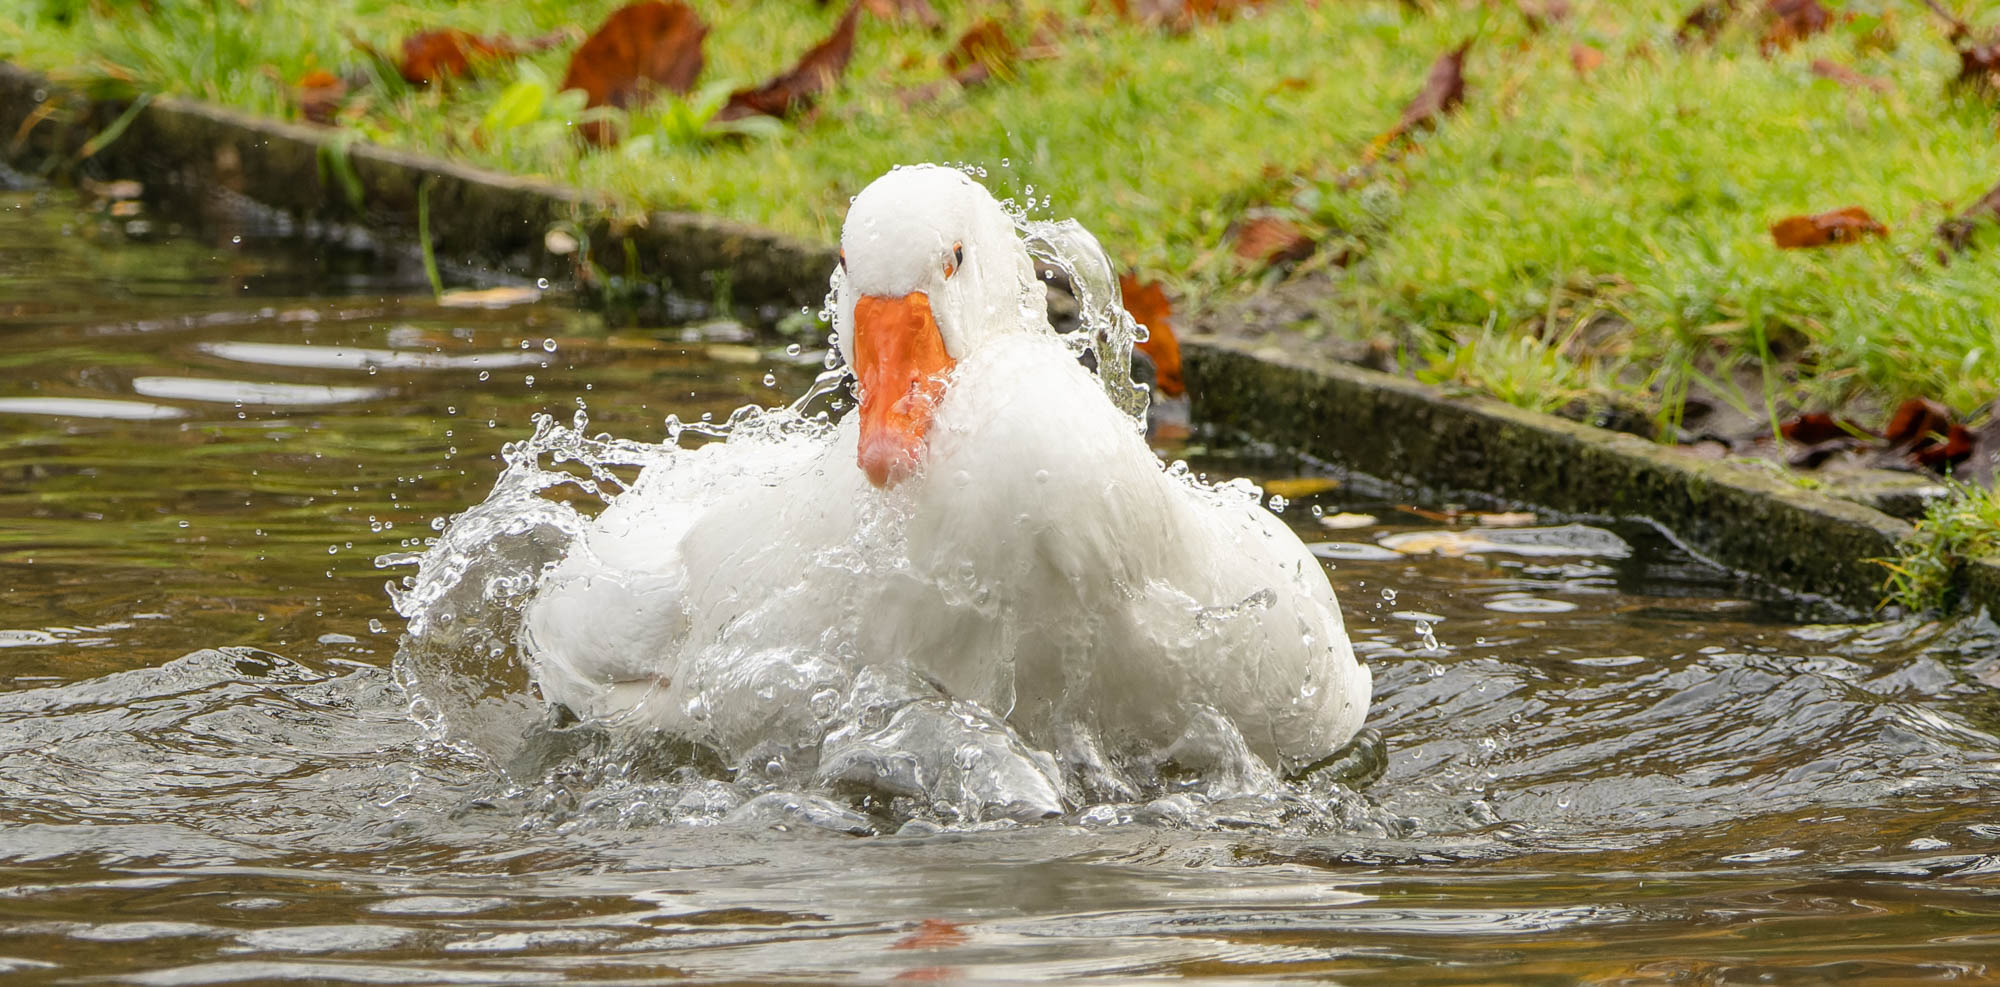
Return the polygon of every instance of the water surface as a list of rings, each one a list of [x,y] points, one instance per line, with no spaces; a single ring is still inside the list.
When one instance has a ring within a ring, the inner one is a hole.
[[[1211,435],[1178,450],[1212,473],[1337,479],[1284,513],[1328,558],[1357,648],[1374,668],[1385,767],[1373,781],[1305,787],[1283,800],[1176,797],[1082,809],[1051,824],[937,828],[795,799],[752,803],[753,789],[656,757],[555,750],[513,775],[418,725],[392,671],[400,628],[375,557],[421,547],[435,523],[486,496],[502,444],[587,402],[593,430],[656,442],[670,413],[689,419],[798,393],[817,369],[816,353],[746,336],[732,324],[616,329],[551,303],[492,310],[439,308],[419,276],[237,230],[176,237],[160,221],[143,240],[69,192],[0,196],[0,769],[0,969],[25,982],[213,983],[287,978],[361,982],[731,979],[1325,978],[1347,983],[1796,983],[1990,980],[2000,972],[2000,631],[1984,620],[1845,625],[1705,566],[1642,525],[1602,523],[1527,540],[1503,532],[1418,555],[1453,527],[1405,510],[1407,494]]]

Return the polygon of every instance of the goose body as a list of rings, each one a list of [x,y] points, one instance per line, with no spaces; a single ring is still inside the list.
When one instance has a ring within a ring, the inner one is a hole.
[[[1369,701],[1370,672],[1354,659],[1327,576],[1295,535],[1244,491],[1206,488],[1162,467],[1134,426],[1049,327],[1031,263],[1007,216],[976,182],[948,168],[891,171],[856,198],[843,233],[844,272],[835,323],[862,405],[833,427],[747,429],[651,468],[609,506],[544,579],[527,612],[522,636],[544,698],[586,715],[685,734],[738,758],[814,745],[867,694],[872,702],[938,696],[975,705],[1089,785],[1119,791],[1132,785],[1121,763],[1199,762],[1190,745],[1244,750],[1272,770],[1294,769],[1336,751],[1359,729]]]

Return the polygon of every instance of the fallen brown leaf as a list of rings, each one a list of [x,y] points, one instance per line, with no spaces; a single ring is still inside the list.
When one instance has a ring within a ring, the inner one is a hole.
[[[1817,412],[1798,416],[1780,425],[1780,434],[1788,441],[1804,445],[1812,445],[1838,439],[1872,434],[1857,424],[1850,421],[1836,419],[1829,413]]]
[[[971,87],[996,77],[1009,78],[1012,74],[1012,64],[1019,52],[998,20],[988,19],[975,25],[963,34],[943,56],[943,65],[947,74],[962,86]]]
[[[1111,0],[1111,5],[1118,15],[1132,22],[1147,26],[1163,26],[1175,32],[1185,32],[1200,24],[1226,22],[1245,10],[1259,6],[1266,0]]]
[[[1465,91],[1464,62],[1473,41],[1469,39],[1456,48],[1441,55],[1428,72],[1423,89],[1406,107],[1396,125],[1373,142],[1366,157],[1371,160],[1397,140],[1411,135],[1417,130],[1434,124],[1437,118],[1453,110],[1463,103]]]
[[[1879,92],[1886,92],[1890,87],[1885,80],[1863,74],[1849,67],[1827,59],[1815,59],[1811,64],[1811,70],[1815,76],[1831,80],[1849,89],[1869,89]]]
[[[1919,444],[1934,441],[1933,437],[1944,432],[1950,423],[1950,411],[1938,402],[1923,398],[1911,398],[1900,404],[1882,433],[1883,440],[1891,447],[1915,446]]]
[[[1676,42],[1685,48],[1697,42],[1705,43],[1712,42],[1735,14],[1742,0],[1706,0],[1690,10],[1676,30]]]
[[[1770,231],[1777,246],[1786,249],[1808,248],[1855,242],[1865,236],[1885,236],[1889,230],[1860,207],[1848,207],[1816,215],[1787,217],[1772,225]]]
[[[1941,223],[1937,229],[1937,235],[1944,240],[1951,252],[1962,252],[1968,248],[1980,223],[2000,221],[2000,183],[1996,185],[1981,198],[1956,216]]]
[[[1593,73],[1604,64],[1606,57],[1602,51],[1592,46],[1580,43],[1572,45],[1570,52],[1570,58],[1573,69],[1579,77],[1586,77]]]
[[[1947,23],[1947,39],[1954,44],[1961,61],[1961,72],[1953,81],[1953,85],[1988,92],[2000,91],[2000,39],[1983,45],[1977,41],[1969,24],[1948,10],[1937,0],[1925,0],[1928,7]]]
[[[691,90],[703,66],[702,44],[709,28],[683,0],[640,0],[617,9],[582,43],[572,57],[560,88],[583,90],[587,95],[586,106],[630,108],[644,101],[653,85],[681,95]],[[616,133],[601,120],[580,128],[586,140],[602,145],[616,142]]]
[[[1302,260],[1311,255],[1317,247],[1316,242],[1300,228],[1288,220],[1273,216],[1257,216],[1244,221],[1236,230],[1234,252],[1239,259],[1255,264],[1266,265]]]
[[[1517,0],[1516,6],[1529,30],[1538,33],[1549,29],[1567,19],[1571,12],[1571,7],[1567,0]]]
[[[1775,51],[1788,50],[1796,43],[1828,29],[1832,25],[1833,15],[1816,0],[1767,0],[1765,7],[1766,27],[1759,49],[1767,56]]]
[[[454,77],[469,75],[475,62],[503,61],[552,47],[567,36],[561,31],[522,42],[503,36],[484,37],[457,28],[442,28],[420,32],[403,39],[396,64],[399,74],[412,85],[429,85],[446,82]]]
[[[335,114],[347,96],[347,85],[340,77],[324,69],[316,69],[301,76],[294,88],[294,94],[302,118],[314,123],[331,126]]]
[[[1148,328],[1148,339],[1136,345],[1153,363],[1157,385],[1161,393],[1168,397],[1179,397],[1186,393],[1178,342],[1170,324],[1171,304],[1158,282],[1142,282],[1129,273],[1120,276],[1121,295],[1126,309],[1137,323]]]
[[[905,21],[917,24],[929,31],[940,31],[943,26],[942,18],[928,0],[861,0],[862,5],[871,15],[886,21]]]
[[[715,119],[724,121],[760,114],[776,117],[784,117],[807,110],[821,93],[831,89],[844,71],[852,55],[857,21],[861,7],[857,0],[849,8],[828,38],[807,51],[792,70],[775,77],[760,87],[735,91]]]
[[[893,943],[889,948],[895,950],[932,949],[964,945],[970,937],[959,924],[939,919],[924,919],[915,931]]]

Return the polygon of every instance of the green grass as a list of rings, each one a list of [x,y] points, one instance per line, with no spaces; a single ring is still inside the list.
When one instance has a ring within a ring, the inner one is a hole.
[[[1838,29],[1769,60],[1758,56],[1754,23],[1738,23],[1709,46],[1678,49],[1672,31],[1693,0],[1575,0],[1573,16],[1546,34],[1532,34],[1509,4],[1438,0],[1427,14],[1395,0],[1279,0],[1252,15],[1178,35],[1123,23],[1084,0],[1023,0],[1015,7],[938,0],[948,26],[941,35],[864,18],[844,86],[799,126],[738,138],[707,133],[695,104],[652,110],[655,139],[596,153],[570,141],[560,99],[524,112],[521,91],[562,76],[569,45],[440,93],[380,79],[348,127],[366,138],[604,190],[626,207],[699,209],[830,241],[851,194],[893,163],[929,160],[979,165],[1000,195],[1048,200],[1038,213],[1077,216],[1126,264],[1167,281],[1186,300],[1213,306],[1266,280],[1229,255],[1226,230],[1250,206],[1275,206],[1350,249],[1322,313],[1343,334],[1396,337],[1418,374],[1540,408],[1616,391],[1649,402],[1668,420],[1691,382],[1763,365],[1766,388],[1747,402],[1820,405],[1930,395],[1966,413],[2000,393],[2000,268],[1989,252],[1940,265],[1931,229],[2000,179],[1993,99],[1945,92],[1958,61],[1916,0],[1852,0]],[[74,82],[108,75],[281,117],[295,114],[285,85],[311,69],[366,65],[342,30],[385,50],[422,27],[451,26],[524,38],[567,25],[589,30],[616,4],[601,0],[456,6],[439,0],[244,1],[0,0],[0,54]],[[704,82],[759,83],[827,34],[840,5],[694,3],[713,29]],[[1013,8],[1017,39],[1045,9],[1070,21],[1057,58],[1018,65],[1018,76],[909,110],[901,94],[941,77],[936,61],[960,30]],[[1439,53],[1475,33],[1466,106],[1408,153],[1360,168],[1368,142],[1393,123]],[[1889,238],[1824,251],[1778,251],[1766,229],[1777,218],[1860,204],[1892,228]],[[1850,91],[1809,72],[1820,57],[1887,80],[1888,92]],[[1569,62],[1576,43],[1602,49],[1605,66],[1581,80]]]
[[[1914,533],[1899,548],[1898,559],[1882,561],[1890,573],[1887,583],[1889,600],[1913,612],[1942,609],[1952,602],[1946,598],[1958,569],[1967,561],[2000,555],[2000,491],[1953,483],[1950,496],[1931,503],[1924,518],[1916,523]]]

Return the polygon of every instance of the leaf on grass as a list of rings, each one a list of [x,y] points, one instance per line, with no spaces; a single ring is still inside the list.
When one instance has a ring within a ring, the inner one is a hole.
[[[895,950],[933,949],[959,946],[969,941],[969,935],[959,924],[939,919],[925,919],[914,931],[892,944],[889,948]]]
[[[1253,264],[1268,265],[1302,260],[1311,255],[1317,247],[1314,239],[1292,222],[1275,216],[1257,216],[1244,221],[1235,232],[1234,254],[1240,259]]]
[[[1787,217],[1772,225],[1769,230],[1777,246],[1786,249],[1810,248],[1855,242],[1865,236],[1885,236],[1889,230],[1860,207],[1848,207],[1816,215]]]
[[[962,86],[971,87],[996,77],[1007,79],[1012,77],[1012,65],[1019,51],[998,20],[986,19],[966,31],[943,56],[943,65],[947,74]]]
[[[1830,413],[1816,412],[1798,416],[1781,424],[1780,433],[1785,440],[1802,445],[1812,445],[1838,439],[1869,435],[1873,434],[1852,421],[1834,418]]]
[[[316,69],[301,76],[294,88],[294,95],[302,118],[311,122],[331,126],[335,114],[346,97],[348,88],[344,80],[325,69]]]
[[[1706,0],[1690,10],[1676,30],[1676,42],[1684,48],[1699,42],[1706,43],[1712,42],[1738,10],[1741,0]]]
[[[453,28],[439,28],[420,32],[404,39],[395,65],[403,79],[413,85],[429,85],[446,82],[455,77],[469,75],[475,63],[507,61],[525,54],[546,50],[567,38],[567,32],[556,32],[523,42],[499,35],[488,37]]]
[[[650,87],[661,87],[679,95],[690,92],[703,67],[702,43],[709,28],[682,0],[641,0],[613,11],[573,54],[560,88],[582,90],[586,95],[586,108],[607,107],[630,108],[647,100]],[[616,143],[617,137],[609,123],[593,121],[579,128],[588,141],[601,145]]]
[[[2000,39],[1983,45],[1975,41],[1972,26],[1945,8],[1936,0],[1925,0],[1930,9],[1947,22],[1947,38],[1954,44],[1961,61],[1961,72],[1953,81],[1953,85],[1988,92],[2000,91]]]
[[[905,21],[917,24],[929,31],[942,30],[943,20],[934,7],[926,0],[861,0],[862,6],[872,15],[884,21]]]
[[[1962,252],[1970,246],[1975,233],[1981,223],[2000,221],[2000,184],[1997,184],[1980,199],[1964,210],[1957,216],[1943,222],[1937,229],[1937,235],[1943,239],[1953,253]]]
[[[774,78],[762,86],[733,92],[715,120],[726,121],[759,114],[780,118],[808,110],[820,94],[831,89],[844,71],[852,55],[857,20],[861,9],[860,2],[855,0],[829,37],[805,53],[793,69]]]
[[[1789,50],[1794,44],[1830,28],[1834,16],[1816,0],[1768,0],[1765,6],[1766,29],[1760,43],[1760,51],[1768,56],[1775,51]]]
[[[1540,33],[1552,28],[1568,18],[1571,12],[1571,7],[1567,0],[1517,0],[1517,8],[1530,32]]]
[[[1428,72],[1423,89],[1406,107],[1396,125],[1372,143],[1366,158],[1371,161],[1392,143],[1434,123],[1441,116],[1452,111],[1463,103],[1465,91],[1464,62],[1473,41],[1469,40],[1440,56]]]
[[[1934,441],[1933,437],[1945,431],[1951,422],[1949,410],[1937,402],[1923,398],[1911,398],[1899,405],[1883,432],[1882,438],[1891,447],[1914,447],[1919,444]]]
[[[1882,79],[1865,75],[1847,66],[1824,58],[1812,60],[1811,71],[1816,76],[1831,80],[1849,89],[1869,89],[1879,92],[1886,92],[1889,88],[1888,83]]]
[[[1174,32],[1185,32],[1200,24],[1226,22],[1242,12],[1260,5],[1265,0],[1111,0],[1112,7],[1124,19],[1145,26],[1163,26]]]
[[[1155,380],[1161,393],[1168,397],[1178,397],[1186,393],[1178,342],[1170,323],[1172,306],[1158,282],[1142,282],[1129,273],[1119,276],[1124,307],[1137,323],[1148,328],[1148,338],[1136,346],[1154,363]]]
[[[1589,45],[1579,43],[1571,46],[1570,59],[1574,72],[1580,77],[1588,77],[1604,64],[1606,57],[1601,50]]]

